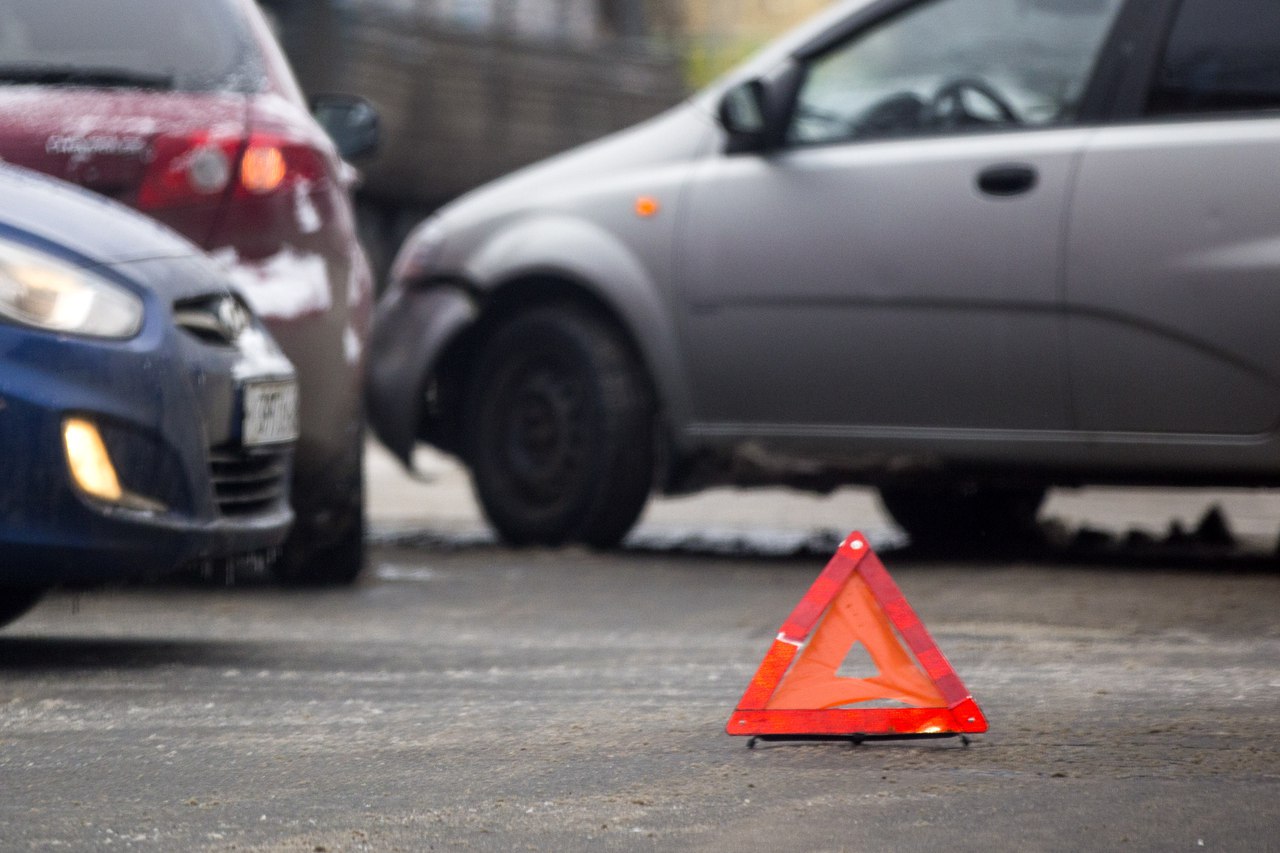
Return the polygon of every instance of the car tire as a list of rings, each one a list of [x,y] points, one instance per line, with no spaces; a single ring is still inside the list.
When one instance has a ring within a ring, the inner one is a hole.
[[[22,616],[34,607],[43,596],[45,589],[41,588],[6,587],[0,589],[0,627],[4,627]]]
[[[898,525],[907,532],[913,545],[931,548],[953,545],[961,547],[1027,544],[1038,536],[1036,517],[1047,490],[1039,487],[1013,488],[967,485],[947,485],[931,487],[903,486],[883,487],[879,490],[882,504]]]
[[[576,306],[560,305],[534,309],[506,320],[490,335],[474,368],[465,414],[467,443],[466,457],[477,495],[487,517],[504,541],[516,545],[557,545],[575,541],[599,548],[616,547],[634,525],[648,497],[654,477],[654,399],[631,351],[612,327]]]
[[[366,530],[365,489],[363,473],[363,430],[361,430],[359,444],[352,470],[348,474],[346,501],[330,508],[325,514],[327,521],[324,529],[316,529],[316,525],[297,525],[286,541],[282,554],[273,566],[272,572],[277,581],[286,586],[309,587],[350,585],[357,580],[364,568],[366,559]]]

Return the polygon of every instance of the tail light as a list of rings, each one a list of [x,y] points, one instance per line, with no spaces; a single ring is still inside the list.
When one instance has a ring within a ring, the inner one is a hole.
[[[301,184],[316,184],[323,180],[327,172],[323,155],[307,145],[275,135],[256,133],[245,139],[239,136],[220,136],[210,131],[184,135],[157,138],[139,194],[137,206],[145,210],[182,206],[218,198],[229,192],[233,197],[258,198]]]

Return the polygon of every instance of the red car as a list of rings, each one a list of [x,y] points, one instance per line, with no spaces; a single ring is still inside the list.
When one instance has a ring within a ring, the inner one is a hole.
[[[369,267],[357,240],[350,196],[356,172],[346,161],[376,145],[377,116],[367,104],[353,99],[331,99],[310,111],[260,9],[252,0],[112,0],[6,0],[0,4],[0,158],[71,181],[139,209],[180,232],[219,259],[296,366],[301,391],[301,425],[292,491],[297,522],[276,571],[283,580],[302,584],[353,581],[363,563],[363,520],[361,375],[373,287]]]

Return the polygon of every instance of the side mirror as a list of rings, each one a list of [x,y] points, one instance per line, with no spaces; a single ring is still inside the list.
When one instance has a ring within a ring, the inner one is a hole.
[[[760,79],[754,79],[735,86],[725,92],[720,101],[718,111],[718,120],[729,136],[728,153],[758,152],[766,148],[769,134],[765,85]]]
[[[381,140],[380,121],[377,111],[370,102],[363,98],[345,95],[319,95],[311,100],[312,114],[332,139],[344,159],[353,160],[369,156],[376,152]]]

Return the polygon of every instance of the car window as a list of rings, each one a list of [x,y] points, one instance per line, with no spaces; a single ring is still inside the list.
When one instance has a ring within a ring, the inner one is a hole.
[[[917,5],[813,60],[806,71],[788,133],[793,145],[1067,123],[1074,119],[1091,71],[1122,0],[937,0]]]
[[[218,90],[253,91],[263,89],[264,73],[247,27],[239,12],[226,2],[180,2],[176,0],[29,0],[0,0],[0,83],[139,85],[188,91]]]
[[[1183,0],[1167,44],[1148,102],[1148,114],[1171,115],[1280,109],[1280,3],[1275,0]]]

